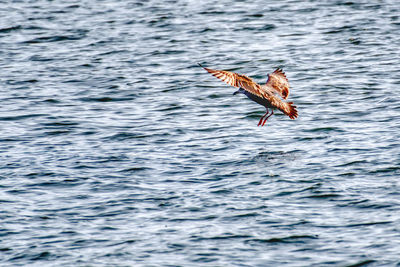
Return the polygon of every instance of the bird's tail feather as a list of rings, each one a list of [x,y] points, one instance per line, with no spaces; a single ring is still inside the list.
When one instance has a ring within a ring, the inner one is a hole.
[[[283,112],[288,116],[289,116],[290,119],[296,119],[298,117],[298,113],[295,105],[293,105],[293,102],[287,102],[287,105],[288,109]]]

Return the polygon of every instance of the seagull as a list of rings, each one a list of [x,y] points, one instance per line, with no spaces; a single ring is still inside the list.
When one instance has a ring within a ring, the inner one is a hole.
[[[252,100],[266,108],[266,112],[260,119],[258,126],[264,126],[269,117],[271,117],[274,113],[274,109],[277,109],[281,111],[291,119],[296,119],[298,115],[295,104],[294,106],[292,102],[285,102],[285,101],[289,95],[289,83],[287,78],[282,69],[278,68],[275,71],[268,75],[268,79],[266,84],[260,85],[247,76],[232,72],[223,70],[216,70],[204,67],[198,63],[203,68],[209,73],[230,85],[239,88],[239,89],[232,94],[234,95],[242,93]]]

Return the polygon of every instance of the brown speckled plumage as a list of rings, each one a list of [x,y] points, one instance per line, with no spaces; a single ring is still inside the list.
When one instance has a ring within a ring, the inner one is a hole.
[[[263,85],[257,83],[247,76],[236,73],[222,70],[214,70],[209,68],[203,67],[206,71],[230,85],[241,89],[235,93],[242,92],[249,98],[257,103],[266,107],[267,111],[257,124],[263,126],[267,120],[273,113],[273,109],[277,109],[281,111],[291,119],[297,118],[298,114],[296,108],[293,104],[293,102],[287,102],[283,101],[289,96],[289,82],[284,72],[278,68],[272,73],[268,75],[267,83]],[[268,109],[272,109],[271,115],[267,116],[270,113]]]

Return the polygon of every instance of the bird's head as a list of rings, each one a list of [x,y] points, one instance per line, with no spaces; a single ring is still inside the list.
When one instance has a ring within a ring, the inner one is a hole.
[[[238,90],[233,93],[233,95],[235,95],[239,93],[244,93],[245,90],[243,88],[239,88]]]

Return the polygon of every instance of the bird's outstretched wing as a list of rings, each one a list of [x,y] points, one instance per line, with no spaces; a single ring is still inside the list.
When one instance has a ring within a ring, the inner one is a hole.
[[[199,64],[202,67],[208,72],[214,76],[220,79],[230,85],[238,88],[242,88],[251,93],[259,97],[264,98],[266,97],[266,92],[262,89],[260,85],[247,76],[232,72],[221,70],[215,70],[208,68],[204,67]]]
[[[266,85],[274,89],[283,99],[287,99],[289,95],[289,83],[287,78],[285,74],[282,69],[277,68],[274,72],[268,75],[268,79]]]

